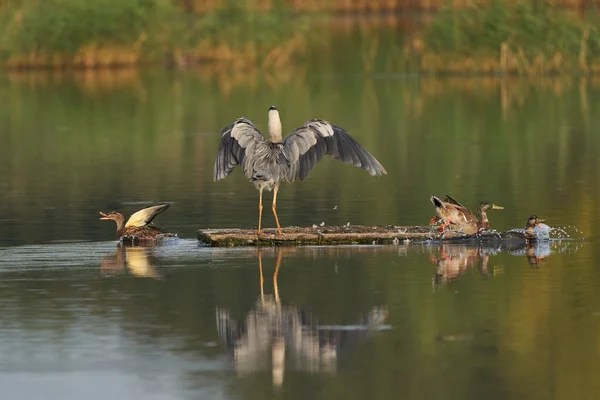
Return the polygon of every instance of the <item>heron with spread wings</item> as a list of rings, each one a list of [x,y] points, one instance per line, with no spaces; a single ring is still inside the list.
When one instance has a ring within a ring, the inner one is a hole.
[[[297,179],[304,180],[320,160],[327,154],[341,161],[364,169],[372,176],[380,176],[387,173],[383,166],[363,147],[342,128],[320,119],[312,119],[299,128],[293,131],[283,140],[282,135],[282,126],[278,110],[272,105],[268,113],[268,129],[270,137],[268,141],[248,117],[240,117],[232,124],[225,127],[220,131],[222,135],[214,167],[214,181],[221,180],[229,175],[237,165],[241,165],[245,176],[251,180],[259,191],[259,218],[257,234],[260,234],[263,207],[262,200],[263,190],[274,191],[272,207],[278,230],[278,235],[282,233],[276,210],[277,195],[281,181],[291,183]]]

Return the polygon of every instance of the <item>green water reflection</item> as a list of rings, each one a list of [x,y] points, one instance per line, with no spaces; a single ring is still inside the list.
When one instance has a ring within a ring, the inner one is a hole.
[[[6,249],[0,265],[1,280],[0,307],[3,317],[0,327],[0,349],[5,356],[0,364],[0,382],[8,383],[15,372],[29,379],[29,385],[12,388],[17,399],[30,388],[47,389],[64,399],[102,378],[118,399],[129,393],[152,391],[163,398],[193,398],[218,394],[223,398],[358,398],[474,398],[487,397],[536,398],[589,398],[600,392],[594,373],[598,365],[598,337],[600,302],[598,272],[587,267],[592,263],[589,244],[553,242],[545,256],[532,266],[525,254],[495,251],[491,248],[442,244],[324,248],[225,250],[200,248],[191,240],[163,248],[123,250],[127,259],[140,266],[140,250],[154,271],[152,275],[135,274],[127,263],[107,269],[105,263],[119,253],[112,242],[16,247]],[[277,325],[281,336],[287,338],[284,355],[271,356],[281,343],[262,339],[260,332]],[[238,350],[227,343],[227,339],[240,339]],[[439,274],[452,275],[459,271],[440,285]],[[78,373],[89,375],[90,381],[75,379]],[[264,277],[262,296],[259,273]]]
[[[598,115],[600,93],[594,81],[552,79],[532,81],[466,78],[450,79],[352,76],[332,77],[315,74],[299,75],[270,84],[261,76],[250,77],[227,90],[219,85],[228,78],[197,73],[122,72],[106,84],[99,76],[75,75],[60,76],[18,75],[4,76],[0,91],[5,105],[0,112],[0,191],[0,236],[3,243],[25,243],[64,240],[112,238],[112,227],[97,222],[97,211],[118,208],[129,213],[149,202],[168,201],[175,204],[155,222],[193,238],[195,229],[208,226],[256,226],[258,194],[238,170],[224,181],[212,182],[212,170],[219,139],[218,130],[241,115],[248,115],[264,130],[268,105],[277,104],[287,132],[311,117],[322,117],[345,127],[382,162],[390,174],[374,179],[359,169],[328,159],[319,164],[306,181],[282,187],[278,207],[284,225],[310,225],[314,223],[424,224],[433,216],[429,195],[449,193],[470,207],[485,199],[505,206],[505,211],[493,214],[492,225],[500,230],[523,226],[526,218],[534,212],[557,226],[577,226],[587,237],[594,236],[593,224],[600,218],[596,210],[600,163],[596,157],[600,144],[593,128]],[[273,216],[265,213],[265,224],[273,226]]]

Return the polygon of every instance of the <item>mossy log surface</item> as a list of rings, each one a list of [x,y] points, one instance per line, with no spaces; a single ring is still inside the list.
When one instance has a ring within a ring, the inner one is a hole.
[[[198,241],[214,247],[225,247],[286,245],[291,246],[314,245],[380,244],[398,244],[405,240],[415,241],[438,240],[453,243],[484,243],[488,244],[501,243],[521,246],[536,240],[521,233],[488,231],[473,235],[467,235],[455,232],[449,231],[443,235],[433,226],[380,226],[353,225],[347,226],[291,227],[282,228],[282,235],[277,235],[277,229],[264,229],[259,237],[254,229],[198,229]]]
[[[226,246],[284,245],[330,245],[353,244],[390,244],[407,239],[412,240],[422,240],[439,239],[441,234],[432,227],[418,226],[377,226],[352,225],[348,226],[290,227],[282,228],[282,235],[277,235],[277,229],[263,229],[259,238],[255,229],[198,229],[198,240],[211,246],[219,247]]]

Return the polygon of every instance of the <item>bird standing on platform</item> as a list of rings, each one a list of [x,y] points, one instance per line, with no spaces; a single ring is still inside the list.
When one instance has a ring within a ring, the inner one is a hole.
[[[449,225],[453,228],[469,235],[475,234],[485,230],[489,230],[490,226],[487,214],[487,210],[501,210],[504,208],[483,200],[479,205],[478,210],[479,220],[476,215],[447,194],[443,201],[439,198],[435,196],[431,196],[430,200],[435,207],[437,216],[430,221],[430,225],[442,220],[444,224],[438,229],[443,233]]]
[[[222,135],[214,167],[214,181],[221,180],[228,176],[238,164],[242,166],[245,176],[251,180],[259,191],[259,218],[257,234],[261,234],[262,206],[263,190],[274,190],[272,209],[277,224],[278,234],[282,233],[276,210],[276,202],[280,183],[284,181],[291,183],[297,179],[304,180],[319,161],[327,154],[347,164],[351,164],[366,170],[371,176],[387,174],[383,166],[363,147],[342,128],[319,119],[311,120],[292,132],[283,141],[282,134],[282,126],[278,110],[273,105],[268,112],[268,129],[270,137],[268,141],[248,117],[240,117],[232,124],[225,127],[220,131]]]

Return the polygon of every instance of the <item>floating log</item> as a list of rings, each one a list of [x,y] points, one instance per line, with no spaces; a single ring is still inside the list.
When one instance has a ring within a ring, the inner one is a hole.
[[[474,243],[484,243],[489,246],[495,243],[504,247],[509,248],[511,246],[519,248],[545,239],[527,236],[524,229],[515,229],[506,232],[492,231],[484,231],[476,234],[468,235],[452,231],[448,231],[439,238],[446,243],[461,243],[465,244]]]
[[[391,244],[406,240],[421,240],[440,239],[440,233],[434,227],[424,226],[377,226],[352,225],[346,226],[292,227],[282,228],[282,235],[277,235],[277,229],[263,229],[259,238],[255,229],[198,229],[198,240],[211,246],[217,247],[228,246],[284,245],[330,245],[353,244]]]
[[[197,232],[199,241],[214,247],[223,247],[269,245],[332,245],[355,244],[397,244],[406,240],[415,241],[438,240],[451,243],[485,243],[489,245],[502,243],[503,245],[515,246],[519,248],[536,241],[536,239],[526,237],[523,233],[512,231],[505,232],[489,231],[483,232],[473,235],[467,235],[455,232],[449,231],[443,235],[432,226],[389,226],[345,225],[343,226],[296,227],[282,228],[282,235],[277,235],[277,229],[264,229],[259,238],[255,229],[201,229]]]

